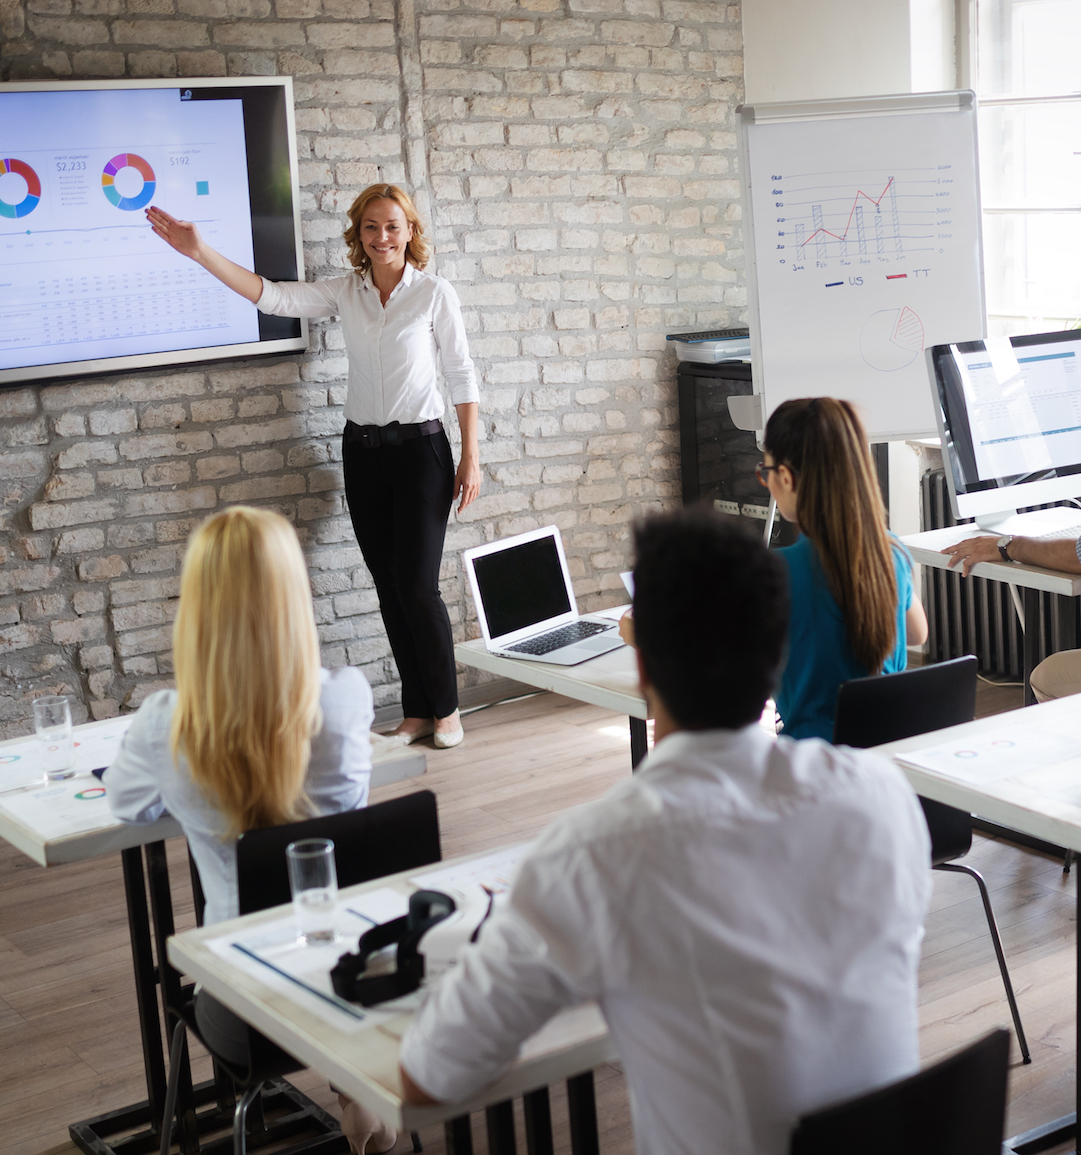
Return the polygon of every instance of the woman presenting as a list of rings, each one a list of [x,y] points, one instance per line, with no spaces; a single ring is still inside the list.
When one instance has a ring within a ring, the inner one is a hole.
[[[477,422],[479,393],[457,296],[448,281],[424,271],[430,253],[417,212],[409,196],[396,186],[380,184],[364,189],[348,211],[350,224],[344,235],[353,273],[314,283],[271,282],[227,259],[203,241],[194,223],[179,221],[155,206],[147,210],[147,219],[158,236],[267,314],[313,318],[340,316],[349,362],[343,454],[346,501],[361,551],[374,580],[390,645],[401,676],[404,720],[394,733],[406,744],[431,733],[438,748],[456,746],[462,739],[451,626],[437,585],[446,525],[454,499],[460,498],[459,512],[477,497],[480,486]],[[457,471],[440,418],[445,410],[437,384],[437,351],[459,420],[463,450]]]

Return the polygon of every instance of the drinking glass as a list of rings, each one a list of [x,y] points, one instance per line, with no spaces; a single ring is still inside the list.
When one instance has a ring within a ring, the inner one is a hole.
[[[333,942],[337,937],[336,912],[338,892],[333,840],[324,838],[310,838],[290,843],[286,848],[291,893],[296,924],[298,940],[305,944]]]
[[[75,776],[74,764],[75,760],[72,722],[69,697],[62,695],[51,695],[38,698],[33,703],[35,729],[39,742],[42,766],[47,780],[52,781],[62,780]]]

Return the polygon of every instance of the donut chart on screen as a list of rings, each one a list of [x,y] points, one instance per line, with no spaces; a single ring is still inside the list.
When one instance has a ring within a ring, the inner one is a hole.
[[[125,211],[134,211],[144,208],[152,199],[156,185],[156,178],[153,170],[147,161],[136,154],[117,154],[105,166],[102,173],[102,189],[108,200],[116,207]],[[140,173],[144,182],[141,190],[135,197],[123,197],[115,187],[114,180],[118,172],[125,167],[132,167]]]
[[[0,198],[0,217],[17,218],[26,216],[34,210],[41,199],[41,184],[37,173],[26,163],[18,159],[4,158],[0,160],[0,175],[11,173],[21,176],[27,184],[27,191],[22,201],[17,204],[11,204]]]

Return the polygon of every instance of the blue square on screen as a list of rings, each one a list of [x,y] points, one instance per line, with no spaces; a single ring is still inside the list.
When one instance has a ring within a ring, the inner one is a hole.
[[[209,181],[196,181],[196,194],[199,196],[209,195]]]

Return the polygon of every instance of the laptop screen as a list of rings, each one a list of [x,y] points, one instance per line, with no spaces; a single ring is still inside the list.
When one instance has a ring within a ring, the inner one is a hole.
[[[572,609],[554,537],[546,536],[535,540],[475,557],[473,566],[490,637],[496,638],[567,613]]]

